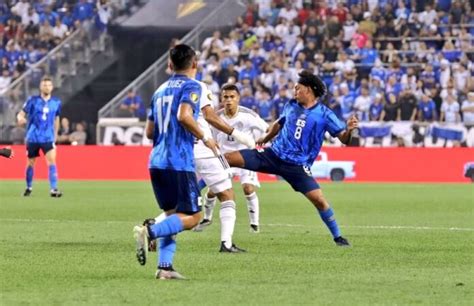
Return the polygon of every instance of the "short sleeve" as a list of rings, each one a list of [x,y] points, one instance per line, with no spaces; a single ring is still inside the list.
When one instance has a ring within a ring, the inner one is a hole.
[[[29,98],[24,104],[22,108],[23,111],[28,115],[30,114],[33,103],[33,97],[29,97]]]
[[[213,95],[211,91],[209,90],[205,84],[202,84],[202,94],[200,98],[200,101],[199,108],[202,109],[205,107],[210,105],[212,108],[214,104],[213,101]]]
[[[337,137],[339,133],[346,129],[346,124],[337,117],[332,111],[328,110],[326,117],[326,130],[329,132],[332,137]]]
[[[150,107],[149,112],[147,117],[149,121],[154,121],[154,110],[155,106],[156,94],[154,94],[152,98],[150,103]]]
[[[58,117],[61,115],[62,107],[61,101],[59,99],[58,101],[58,105],[55,116]]]
[[[183,86],[180,101],[179,99],[179,104],[184,103],[192,104],[193,108],[200,102],[202,93],[202,89],[200,84],[194,81],[190,82],[186,82]]]

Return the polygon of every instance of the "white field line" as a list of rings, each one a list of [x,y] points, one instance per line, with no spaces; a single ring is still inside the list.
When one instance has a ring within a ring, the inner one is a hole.
[[[341,228],[369,229],[380,230],[405,230],[428,231],[474,231],[474,228],[446,227],[415,226],[382,225],[340,225]],[[109,220],[101,221],[103,220],[70,220],[48,219],[26,219],[4,218],[0,218],[0,222],[11,222],[56,223],[95,223],[118,224],[129,224],[134,223],[129,221]],[[262,224],[263,226],[276,227],[285,227],[304,228],[308,228],[312,227],[311,225],[291,224]]]

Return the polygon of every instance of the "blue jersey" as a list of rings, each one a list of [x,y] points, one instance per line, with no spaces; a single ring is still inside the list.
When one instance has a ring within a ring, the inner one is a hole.
[[[27,124],[26,139],[27,143],[40,143],[55,142],[55,133],[54,126],[56,118],[60,116],[61,108],[61,102],[59,98],[52,96],[47,102],[39,95],[37,96],[33,96],[28,99],[23,106],[23,110],[27,116]]]
[[[187,171],[194,172],[194,156],[193,152],[194,144],[194,136],[180,124],[177,117],[179,107],[181,103],[187,103],[191,105],[194,112],[194,118],[196,121],[199,113],[199,103],[202,92],[202,85],[197,81],[182,75],[174,75],[164,83],[157,89],[152,98],[150,111],[148,119],[154,122],[154,130],[153,149],[150,154],[149,165],[149,169],[166,169],[180,171]]]
[[[322,146],[325,132],[329,132],[331,136],[335,137],[346,128],[345,123],[338,119],[334,112],[322,103],[318,103],[312,107],[308,109],[303,108],[294,98],[287,103],[279,120],[279,122],[282,126],[278,135],[272,144],[271,148],[280,159],[293,164],[307,166],[311,166],[315,160]]]

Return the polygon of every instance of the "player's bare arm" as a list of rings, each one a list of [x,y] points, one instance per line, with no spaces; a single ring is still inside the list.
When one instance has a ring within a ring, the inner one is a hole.
[[[146,120],[145,131],[146,137],[151,140],[153,139],[154,135],[154,121],[148,119]]]
[[[193,116],[193,110],[190,104],[185,103],[181,103],[179,107],[177,116],[179,123],[190,132],[198,139],[202,140],[205,145],[213,151],[216,156],[218,155],[218,147],[215,141],[211,138],[206,136],[202,130],[199,127]]]
[[[272,140],[278,134],[282,127],[279,120],[277,120],[270,126],[265,136],[264,136],[256,141],[256,144],[262,146]]]
[[[26,117],[26,113],[22,110],[17,114],[17,121],[20,126],[21,126],[25,125],[27,121]]]
[[[354,115],[348,119],[347,124],[347,129],[341,132],[338,136],[339,139],[342,143],[347,144],[350,142],[352,136],[351,135],[353,131],[357,128],[358,128],[358,122],[359,122],[356,116]]]

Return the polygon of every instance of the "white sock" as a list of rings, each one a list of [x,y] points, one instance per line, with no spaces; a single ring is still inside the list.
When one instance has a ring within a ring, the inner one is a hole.
[[[233,235],[236,218],[236,210],[235,206],[236,206],[235,202],[231,200],[227,201],[221,203],[220,213],[221,227],[221,241],[223,241],[226,247],[229,248],[232,246],[232,235]]]
[[[162,222],[167,216],[166,215],[163,211],[161,214],[156,217],[155,218],[155,224]]]
[[[247,201],[247,205],[248,209],[250,224],[257,225],[259,225],[259,200],[257,195],[256,192],[251,193],[253,194],[247,195],[245,196]]]
[[[204,219],[211,220],[212,220],[213,210],[216,203],[216,197],[212,198],[208,198],[206,193],[206,195],[204,197],[204,202],[205,200],[204,207]]]

